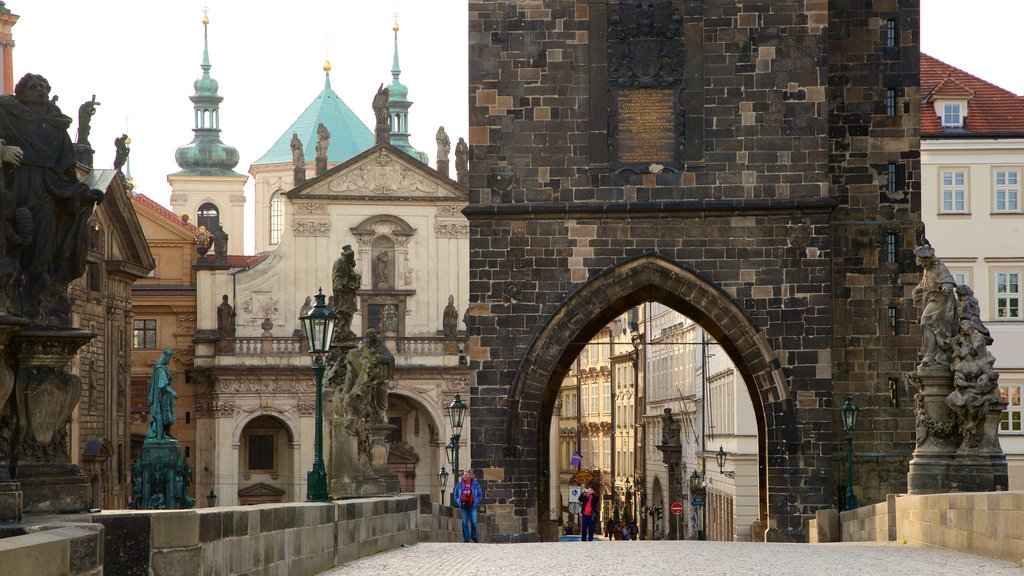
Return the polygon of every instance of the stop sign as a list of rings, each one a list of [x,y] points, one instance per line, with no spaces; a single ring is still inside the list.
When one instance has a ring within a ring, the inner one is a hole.
[[[671,512],[674,514],[681,514],[683,510],[683,507],[681,502],[674,502],[671,506]]]

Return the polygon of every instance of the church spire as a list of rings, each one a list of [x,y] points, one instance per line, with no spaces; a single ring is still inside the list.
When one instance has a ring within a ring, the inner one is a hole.
[[[423,153],[414,149],[409,140],[410,135],[409,124],[409,110],[413,102],[408,99],[408,89],[400,80],[401,71],[399,63],[398,42],[399,25],[397,12],[395,16],[395,20],[392,28],[394,33],[394,43],[393,66],[391,71],[393,79],[389,88],[390,92],[389,112],[391,120],[390,143],[394,146],[404,151],[411,156],[420,160],[425,163],[429,163],[429,158]]]
[[[209,55],[208,36],[209,21],[207,8],[203,8],[204,16],[202,21],[204,28],[202,68],[202,76],[194,82],[195,93],[189,97],[194,106],[194,137],[192,142],[177,149],[175,158],[183,173],[200,175],[238,175],[232,171],[239,161],[239,154],[235,148],[225,145],[220,141],[219,114],[219,106],[223,99],[218,93],[219,83],[209,75],[211,67]]]

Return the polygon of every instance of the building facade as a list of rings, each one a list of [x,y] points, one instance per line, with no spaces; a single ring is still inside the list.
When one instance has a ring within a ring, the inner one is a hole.
[[[1024,276],[1024,257],[1019,248],[1024,220],[1021,203],[1021,179],[1024,175],[1024,98],[923,53],[921,57],[922,215],[928,240],[958,282],[970,285],[981,307],[981,316],[995,341],[989,349],[995,357],[1001,395],[1007,406],[999,427],[1000,441],[1008,460],[1009,490],[1024,489],[1024,357],[1019,353],[1024,345],[1024,314],[1022,310],[1021,281]]]

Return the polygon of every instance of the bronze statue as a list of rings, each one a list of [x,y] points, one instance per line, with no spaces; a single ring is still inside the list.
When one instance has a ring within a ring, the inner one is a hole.
[[[320,123],[317,129],[316,158],[321,159],[326,159],[330,141],[330,133],[324,124]]]
[[[115,158],[113,166],[115,170],[121,170],[121,169],[127,161],[130,151],[129,145],[130,141],[129,137],[125,134],[122,134],[121,136],[115,139]]]
[[[296,132],[295,134],[294,132],[290,142],[290,147],[292,152],[293,164],[295,169],[304,169],[305,167],[303,145]]]
[[[923,337],[923,355],[921,366],[925,367],[935,365],[948,367],[952,350],[952,339],[957,330],[957,304],[954,293],[956,285],[954,278],[944,264],[936,256],[933,248],[927,245],[919,247],[914,251],[918,264],[925,268],[920,281],[913,291],[914,302],[922,307],[920,323]]]
[[[166,348],[161,356],[154,365],[147,399],[150,412],[150,422],[145,440],[155,440],[174,439],[169,430],[175,422],[175,402],[178,397],[172,386],[172,374],[167,365],[173,353],[172,349]]]
[[[354,338],[355,334],[351,331],[351,323],[357,308],[355,295],[361,284],[361,276],[356,270],[355,255],[350,245],[345,245],[340,256],[334,263],[332,273],[333,300],[334,310],[338,313],[340,318],[336,325],[335,332],[336,336],[343,340]]]
[[[448,303],[443,312],[443,333],[445,337],[452,338],[456,336],[458,331],[458,311],[454,304],[454,295],[449,295]]]
[[[90,125],[91,117],[96,113],[96,106],[101,104],[96,101],[96,97],[94,93],[91,100],[84,103],[79,107],[79,123],[76,143],[83,146],[90,146],[88,139],[91,129]]]
[[[77,180],[76,159],[68,131],[71,121],[50,98],[50,85],[43,76],[27,73],[16,85],[14,95],[0,96],[0,138],[7,144],[2,154],[5,167],[5,184],[11,199],[5,208],[3,236],[7,239],[6,253],[19,262],[21,278],[19,299],[22,316],[42,324],[66,326],[70,324],[70,304],[67,294],[69,284],[85,272],[88,244],[88,221],[96,204],[102,201],[104,194]]]
[[[228,295],[222,295],[222,302],[217,309],[217,318],[218,334],[223,338],[230,338],[235,336],[234,313],[233,307],[229,303]]]

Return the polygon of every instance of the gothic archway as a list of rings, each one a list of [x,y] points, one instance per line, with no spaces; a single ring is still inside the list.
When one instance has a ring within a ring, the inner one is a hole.
[[[775,352],[757,327],[729,295],[690,269],[654,253],[633,258],[596,275],[570,295],[549,318],[524,355],[512,380],[507,397],[508,413],[505,422],[504,456],[506,468],[515,468],[514,473],[532,495],[533,510],[525,510],[524,532],[539,531],[539,520],[548,508],[548,483],[551,475],[547,468],[548,440],[549,428],[559,385],[587,341],[600,329],[622,313],[647,301],[660,302],[691,318],[722,346],[741,374],[753,401],[759,440],[760,519],[777,514],[791,514],[784,497],[772,510],[769,494],[784,495],[788,487],[779,475],[769,482],[769,458],[791,453],[794,447],[788,440],[796,437],[793,403]]]

